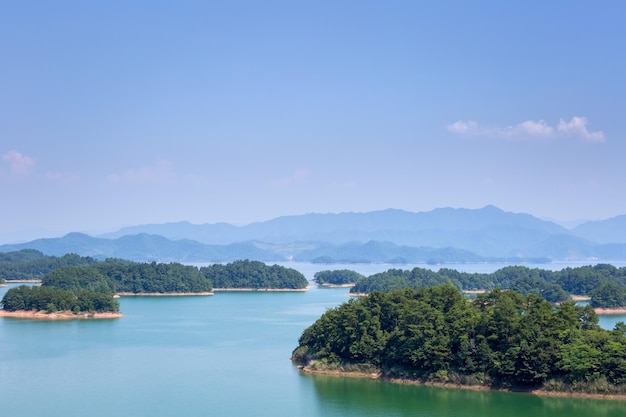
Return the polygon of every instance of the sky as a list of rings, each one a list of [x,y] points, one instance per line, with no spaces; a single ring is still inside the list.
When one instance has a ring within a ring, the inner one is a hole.
[[[137,224],[174,222],[246,224],[282,216],[312,213],[364,212],[392,208],[421,212],[441,207],[480,208],[488,205],[558,221],[599,220],[626,213],[626,53],[625,1],[339,1],[63,1],[0,1],[0,242],[62,235],[73,230],[95,234]]]

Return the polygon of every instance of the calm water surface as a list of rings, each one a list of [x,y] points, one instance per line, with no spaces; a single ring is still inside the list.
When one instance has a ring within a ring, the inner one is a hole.
[[[347,300],[346,289],[313,289],[305,293],[222,293],[209,297],[133,297],[121,299],[121,309],[125,316],[119,320],[50,322],[0,318],[0,414],[8,416],[80,417],[117,416],[150,417],[173,416],[431,416],[487,417],[492,416],[550,417],[625,416],[625,402],[563,398],[546,398],[528,395],[470,391],[402,385],[353,378],[301,375],[288,359],[302,331],[327,309]],[[297,266],[309,279],[319,269],[338,269],[342,267],[301,264]],[[611,327],[625,316],[603,318],[603,327]],[[379,266],[377,271],[361,270],[365,274],[386,270],[390,266]]]

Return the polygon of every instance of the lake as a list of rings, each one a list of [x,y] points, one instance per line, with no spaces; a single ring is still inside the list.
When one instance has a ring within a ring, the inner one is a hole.
[[[221,293],[207,297],[132,297],[120,299],[122,319],[47,322],[5,318],[0,320],[0,413],[7,416],[81,417],[118,416],[148,417],[175,416],[331,416],[461,416],[465,417],[512,416],[623,417],[626,404],[619,401],[541,397],[523,394],[484,392],[395,384],[356,378],[303,375],[288,360],[302,331],[326,310],[347,300],[347,289],[313,289],[303,293]],[[285,263],[303,272],[310,280],[317,270],[348,268],[367,274],[388,270],[390,265],[318,265]],[[626,316],[602,317],[603,327],[611,327]],[[1,297],[8,287],[0,288]]]

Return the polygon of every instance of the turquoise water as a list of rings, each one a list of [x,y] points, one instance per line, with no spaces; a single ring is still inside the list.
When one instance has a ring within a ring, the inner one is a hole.
[[[302,331],[327,309],[347,300],[346,289],[313,289],[305,293],[220,293],[210,297],[133,297],[120,299],[123,319],[50,322],[0,318],[0,413],[4,416],[95,416],[304,416],[569,416],[625,416],[625,402],[562,398],[545,398],[529,395],[471,391],[393,384],[354,378],[302,375],[288,360]],[[614,316],[602,325],[612,327],[612,323],[626,318]]]

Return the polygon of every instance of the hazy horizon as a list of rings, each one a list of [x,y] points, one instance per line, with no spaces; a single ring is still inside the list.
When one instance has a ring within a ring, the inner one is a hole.
[[[39,229],[23,230],[14,234],[0,235],[0,244],[24,243],[30,241],[42,238],[55,238],[62,237],[70,233],[81,233],[96,237],[119,231],[128,228],[139,226],[184,223],[188,223],[193,225],[214,224],[223,223],[240,227],[246,226],[255,223],[269,221],[280,217],[293,216],[302,216],[312,214],[333,214],[356,213],[369,213],[367,212],[351,211],[347,212],[325,213],[316,213],[314,212],[290,215],[279,216],[248,223],[233,223],[226,221],[195,223],[185,219],[156,223],[140,223],[123,225],[106,229],[99,229],[95,228],[80,230],[57,230]],[[589,221],[599,221],[608,219],[583,219],[568,221],[561,221],[550,218],[543,218],[535,216],[531,213],[512,212],[510,213],[529,214],[541,220],[549,221],[557,224],[567,229],[572,229],[579,225]],[[430,210],[412,212],[412,211],[394,208],[390,208],[372,211],[397,210],[401,210],[414,213],[428,212],[433,210],[450,208],[455,209],[469,209],[465,207],[438,207]]]

